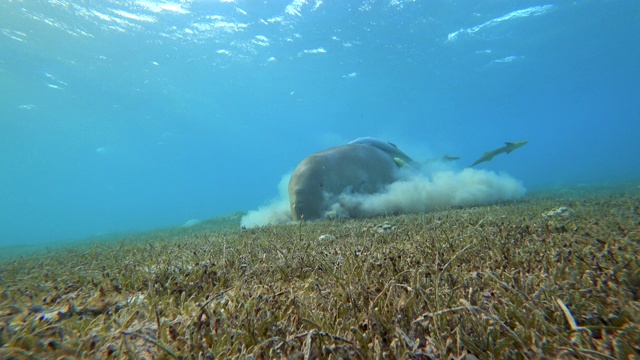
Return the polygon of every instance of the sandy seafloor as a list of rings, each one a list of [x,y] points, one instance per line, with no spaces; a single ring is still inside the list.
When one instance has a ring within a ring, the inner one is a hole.
[[[239,229],[241,213],[205,221],[194,226],[89,240],[53,248],[3,248],[0,264],[0,358],[249,358],[452,358],[640,358],[640,184],[632,182],[618,185],[577,186],[530,193],[521,200],[489,206],[444,209],[429,213]]]

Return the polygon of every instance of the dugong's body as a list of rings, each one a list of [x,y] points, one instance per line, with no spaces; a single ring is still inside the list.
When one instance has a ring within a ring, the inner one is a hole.
[[[412,162],[409,157],[399,150],[393,144],[373,138],[360,138],[345,145],[334,147],[314,154],[304,159],[293,172],[289,182],[289,193],[291,213],[294,220],[315,220],[323,217],[340,194],[347,192],[368,194],[376,192],[397,179],[399,167]]]

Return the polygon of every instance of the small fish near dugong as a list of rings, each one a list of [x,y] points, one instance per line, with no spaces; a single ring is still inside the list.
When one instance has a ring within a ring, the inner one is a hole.
[[[515,142],[505,142],[505,146],[496,149],[485,153],[477,160],[472,164],[468,167],[472,167],[483,162],[487,162],[492,160],[496,156],[503,153],[508,154],[514,150],[526,145],[529,141],[519,141]]]
[[[365,137],[354,140],[347,144],[335,147],[313,154],[302,161],[295,169],[291,176],[288,187],[291,213],[293,220],[314,220],[323,218],[332,205],[336,202],[339,195],[345,192],[369,194],[374,193],[398,179],[400,168],[413,163],[412,159],[401,151],[392,143],[369,137]]]

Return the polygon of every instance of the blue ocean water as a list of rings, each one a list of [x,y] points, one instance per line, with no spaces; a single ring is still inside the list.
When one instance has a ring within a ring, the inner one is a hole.
[[[367,135],[391,141],[418,160],[447,154],[460,157],[458,171],[506,141],[528,140],[528,145],[477,167],[515,178],[528,190],[586,184],[634,181],[640,178],[640,65],[640,2],[591,0],[550,2],[518,0],[484,1],[362,1],[104,0],[2,0],[0,10],[0,245],[47,244],[109,233],[145,230],[254,209],[278,196],[277,183],[308,154]]]

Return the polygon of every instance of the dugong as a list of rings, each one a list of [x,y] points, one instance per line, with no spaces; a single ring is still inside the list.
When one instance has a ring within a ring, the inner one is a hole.
[[[295,169],[291,176],[288,187],[291,213],[293,220],[313,220],[322,218],[332,205],[337,202],[338,195],[346,192],[370,194],[379,191],[385,186],[398,179],[400,167],[407,166],[413,163],[412,159],[401,151],[392,143],[369,137],[357,139],[347,144],[327,149],[311,155],[303,160]]]

